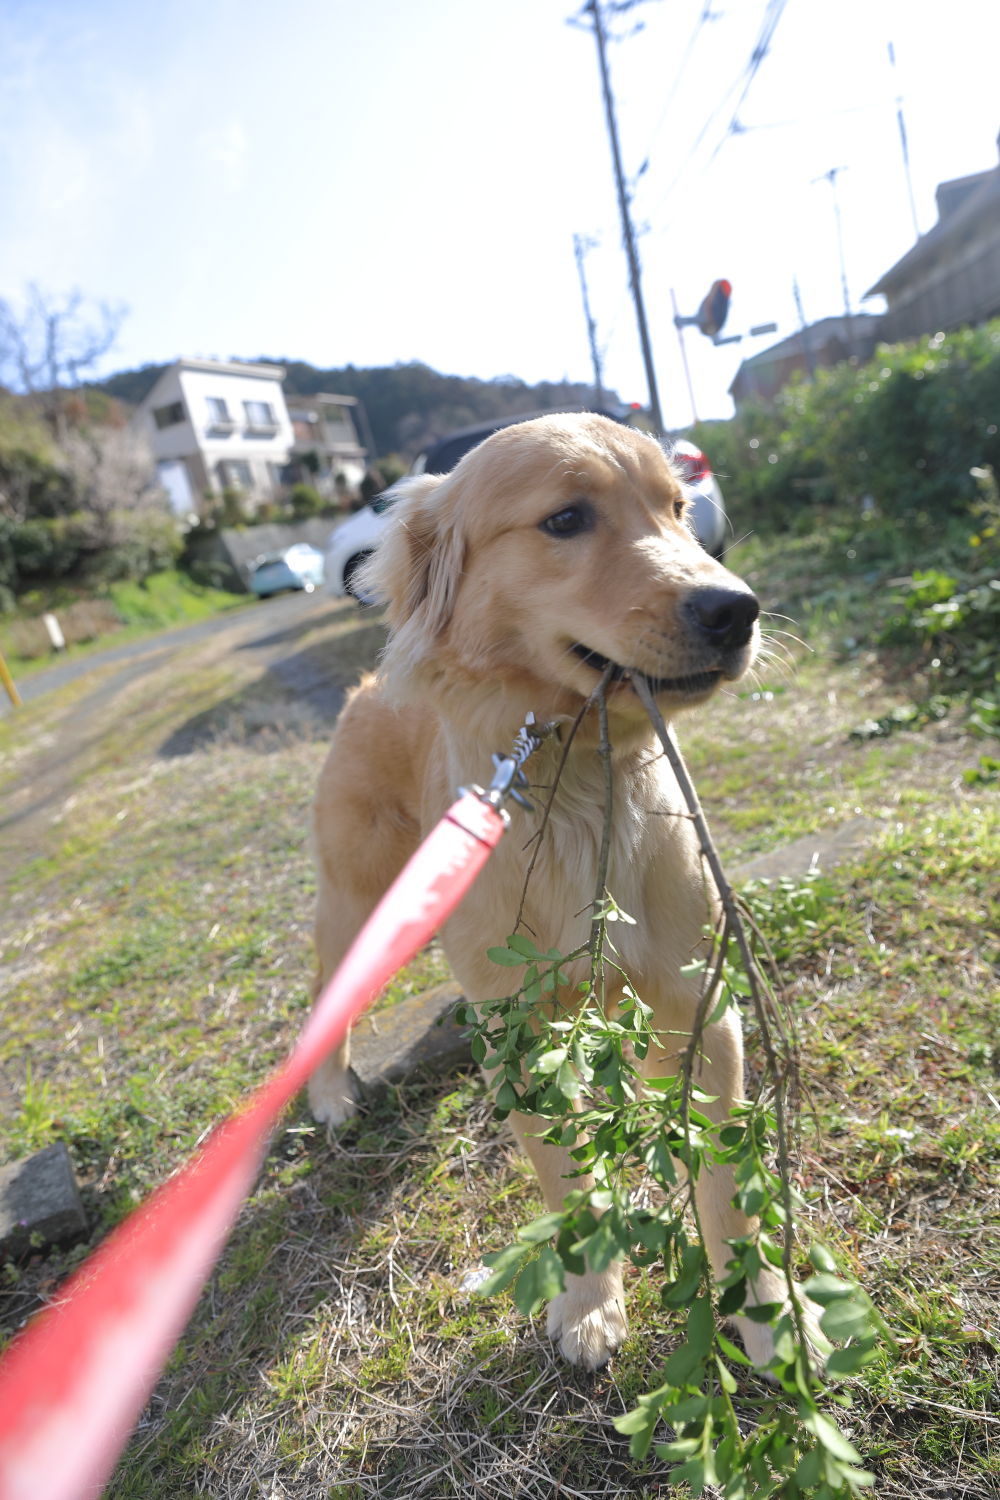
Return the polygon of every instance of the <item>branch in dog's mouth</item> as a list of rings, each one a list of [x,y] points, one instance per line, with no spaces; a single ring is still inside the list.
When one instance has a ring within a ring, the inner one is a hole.
[[[721,674],[717,669],[673,678],[658,678],[645,673],[641,674],[654,696],[667,691],[691,694],[703,692],[716,685]],[[585,664],[599,673],[604,673],[610,667],[609,683],[625,681],[632,678],[634,670],[612,662],[601,654],[579,643],[573,645],[572,650]]]

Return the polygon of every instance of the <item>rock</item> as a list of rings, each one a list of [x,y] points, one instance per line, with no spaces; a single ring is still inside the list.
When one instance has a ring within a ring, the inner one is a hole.
[[[88,1227],[66,1145],[60,1142],[29,1157],[0,1167],[0,1257],[15,1258],[36,1247],[41,1248],[63,1243],[86,1234]]]
[[[470,1045],[463,1028],[448,1013],[463,998],[460,986],[452,980],[388,1008],[366,1014],[352,1030],[351,1066],[363,1097],[372,1098],[419,1069],[444,1074],[471,1063]]]

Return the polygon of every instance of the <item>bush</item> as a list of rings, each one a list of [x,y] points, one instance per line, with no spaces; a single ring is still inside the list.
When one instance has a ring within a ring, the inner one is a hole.
[[[31,589],[51,589],[67,582],[84,588],[125,579],[140,579],[173,566],[184,545],[174,519],[162,511],[114,512],[100,519],[83,512],[58,517],[30,519],[19,524],[0,519],[0,585],[10,608],[15,597]]]
[[[307,519],[321,515],[326,505],[323,498],[315,487],[304,483],[297,483],[291,489],[289,496],[289,501],[292,517],[296,519]]]
[[[847,363],[817,373],[814,383],[798,379],[782,392],[773,408],[745,408],[729,423],[698,424],[692,436],[710,454],[734,515],[764,526],[813,529],[818,508],[840,502],[869,503],[884,517],[932,529],[941,517],[966,514],[977,496],[973,469],[1000,468],[1000,320],[980,327],[879,349],[873,359],[862,365]]]

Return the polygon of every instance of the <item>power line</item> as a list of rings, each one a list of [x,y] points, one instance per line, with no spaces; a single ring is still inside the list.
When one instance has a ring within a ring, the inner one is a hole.
[[[721,19],[722,12],[712,11],[712,0],[706,0],[686,44],[673,80],[669,88],[658,119],[649,139],[649,144],[643,158],[643,171],[648,162],[653,144],[662,128],[684,76],[687,64],[702,31],[707,22]]]
[[[709,159],[707,166],[711,166],[728,138],[735,133],[738,126],[738,115],[761,65],[770,52],[771,42],[788,0],[769,0],[761,31],[744,74],[744,83],[732,117],[726,130]]]
[[[729,107],[731,99],[740,91],[731,122],[711,157],[709,164],[715,159],[722,145],[732,132],[732,125],[759,68],[770,49],[771,41],[787,0],[767,0],[760,31],[749,58],[734,81],[705,120],[695,140],[668,186],[658,199],[657,210],[667,201],[694,162],[700,147],[719,116]]]

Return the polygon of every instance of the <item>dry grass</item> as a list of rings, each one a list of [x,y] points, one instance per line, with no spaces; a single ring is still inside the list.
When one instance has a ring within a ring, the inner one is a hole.
[[[312,879],[306,833],[309,799],[343,687],[378,649],[378,621],[316,601],[266,643],[247,647],[241,621],[194,650],[124,681],[104,673],[0,726],[4,804],[2,991],[7,1024],[0,1048],[3,1130],[14,1155],[65,1138],[82,1181],[96,1240],[284,1050],[306,1007]],[[849,1427],[878,1475],[881,1500],[934,1496],[994,1500],[1000,1471],[998,1248],[995,963],[995,810],[960,778],[976,751],[956,722],[873,746],[848,742],[849,727],[886,700],[869,663],[821,658],[763,684],[774,696],[728,700],[682,734],[713,827],[728,859],[863,812],[882,823],[882,842],[842,876],[810,892],[772,892],[764,919],[789,980],[818,1121],[804,1137],[800,1171],[815,1223],[878,1299],[900,1337],[900,1362],[879,1364],[857,1389]],[[677,1334],[650,1273],[628,1278],[633,1334],[611,1369],[591,1379],[558,1364],[539,1324],[526,1326],[506,1301],[485,1306],[467,1289],[467,1275],[538,1209],[533,1185],[473,1076],[438,1085],[414,1080],[331,1142],[298,1110],[278,1132],[259,1184],[111,1485],[118,1500],[194,1495],[325,1500],[665,1496],[671,1491],[656,1463],[637,1468],[611,1424],[651,1382]],[[5,1325],[16,1327],[79,1255],[71,1251],[6,1269]],[[752,1382],[740,1393],[749,1419],[763,1392]]]

